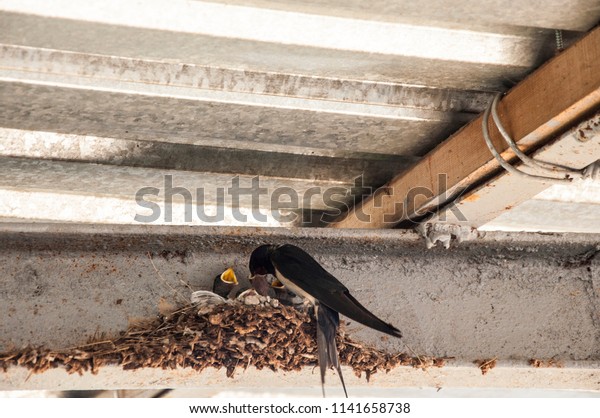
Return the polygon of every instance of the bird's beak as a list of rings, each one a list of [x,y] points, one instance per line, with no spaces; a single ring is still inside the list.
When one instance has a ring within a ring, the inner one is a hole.
[[[262,274],[256,273],[250,276],[250,280],[254,280],[258,278],[266,278],[267,276],[267,274]]]
[[[222,273],[220,277],[223,282],[236,285],[238,284],[238,281],[234,271],[232,267],[230,267]]]
[[[284,287],[283,283],[281,283],[278,279],[274,279],[271,284],[272,287],[279,289],[283,289]]]

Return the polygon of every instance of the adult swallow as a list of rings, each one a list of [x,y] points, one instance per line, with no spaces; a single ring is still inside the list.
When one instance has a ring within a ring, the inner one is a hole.
[[[322,382],[323,384],[325,371],[330,365],[336,367],[343,383],[335,342],[335,337],[339,323],[339,313],[362,324],[379,331],[399,338],[403,335],[396,327],[378,318],[358,302],[350,293],[347,287],[322,267],[318,262],[302,249],[291,244],[277,245],[263,245],[255,249],[250,258],[249,268],[252,276],[270,274],[274,276],[290,291],[307,299],[315,308],[315,313],[317,320],[317,339]]]

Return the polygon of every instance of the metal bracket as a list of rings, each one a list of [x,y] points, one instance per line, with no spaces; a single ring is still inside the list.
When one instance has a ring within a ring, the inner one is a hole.
[[[425,222],[418,225],[415,229],[425,240],[426,245],[428,249],[435,247],[439,241],[447,250],[449,248],[452,240],[453,239],[459,243],[465,241],[473,240],[485,236],[485,232],[481,232],[474,228],[466,226],[452,224],[430,223]]]

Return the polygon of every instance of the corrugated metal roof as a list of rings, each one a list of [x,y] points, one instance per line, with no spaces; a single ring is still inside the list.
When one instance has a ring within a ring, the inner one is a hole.
[[[0,115],[0,159],[5,175],[1,180],[0,218],[113,223],[136,223],[135,215],[150,213],[134,198],[139,190],[155,187],[159,195],[146,194],[144,198],[161,206],[161,216],[153,222],[165,222],[165,192],[169,184],[179,188],[175,192],[172,223],[187,223],[186,202],[191,199],[191,223],[204,223],[194,210],[201,190],[209,212],[224,208],[223,224],[281,225],[293,219],[272,210],[274,197],[291,200],[284,214],[302,212],[292,223],[318,224],[319,219],[307,216],[325,211],[335,215],[353,202],[353,195],[362,195],[408,167],[483,110],[496,92],[508,89],[556,53],[555,29],[561,29],[567,45],[600,20],[600,4],[594,0],[533,2],[501,1],[474,2],[412,1],[238,1],[208,2],[183,0],[55,2],[0,0],[0,91],[3,111]],[[233,197],[237,177],[244,196],[238,202]],[[252,216],[252,207],[267,217]],[[237,207],[248,217],[235,216]]]

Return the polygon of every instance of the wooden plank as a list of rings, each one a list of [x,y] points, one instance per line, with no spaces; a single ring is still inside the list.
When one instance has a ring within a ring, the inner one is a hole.
[[[552,59],[512,89],[499,104],[498,111],[502,122],[523,151],[536,149],[580,120],[587,114],[600,108],[600,28],[596,28],[568,49]],[[482,119],[481,115],[434,149],[410,169],[400,174],[330,226],[340,228],[390,228],[428,206],[434,205],[441,196],[451,195],[470,185],[476,184],[500,167],[491,155],[483,139],[481,130]],[[514,156],[490,120],[491,140],[506,159]]]
[[[430,223],[444,223],[479,228],[506,212],[537,195],[550,187],[566,188],[573,193],[588,183],[579,183],[554,186],[548,183],[513,175],[505,171],[498,176],[462,195],[456,200],[452,206],[442,209],[426,222]],[[600,158],[600,111],[594,115],[578,124],[567,132],[535,152],[531,156],[539,160],[561,165],[579,168],[586,167]],[[594,224],[572,216],[572,223],[579,225],[581,232],[594,232]],[[562,223],[552,223],[547,214],[536,213],[537,218],[536,225],[541,220],[551,229],[553,225],[561,225]],[[521,225],[525,230],[527,225]]]

